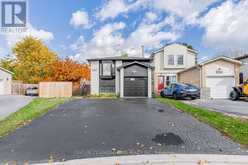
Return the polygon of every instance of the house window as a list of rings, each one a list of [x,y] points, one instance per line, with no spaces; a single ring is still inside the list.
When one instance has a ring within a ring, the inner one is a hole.
[[[239,75],[240,81],[239,79],[241,85],[242,84],[244,83],[244,77],[243,73],[240,73],[240,77]]]
[[[178,55],[177,58],[177,65],[184,65],[184,56],[182,55]]]
[[[168,55],[168,65],[174,65],[174,55]]]
[[[173,76],[166,76],[166,86],[170,86],[171,83],[176,83],[177,81],[176,75],[171,75]]]
[[[101,76],[112,76],[113,74],[113,72],[114,68],[113,70],[114,64],[113,66],[112,62],[103,62],[101,65]]]

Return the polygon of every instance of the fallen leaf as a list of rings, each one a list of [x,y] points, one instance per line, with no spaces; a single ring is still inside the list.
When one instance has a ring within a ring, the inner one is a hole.
[[[198,161],[198,164],[200,165],[204,165],[208,163],[208,161],[206,160],[202,160]]]

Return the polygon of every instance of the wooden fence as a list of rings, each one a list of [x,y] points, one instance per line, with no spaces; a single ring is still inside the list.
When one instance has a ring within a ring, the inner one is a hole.
[[[12,85],[11,90],[12,95],[25,95],[26,90],[27,88],[31,88],[35,87],[37,88],[40,86],[37,84],[25,84],[21,81],[12,81]]]
[[[39,97],[49,98],[56,97],[72,97],[72,82],[40,82],[39,85]]]

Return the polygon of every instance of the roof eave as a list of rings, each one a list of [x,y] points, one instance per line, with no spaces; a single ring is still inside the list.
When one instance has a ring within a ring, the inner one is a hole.
[[[241,64],[243,63],[239,61],[228,57],[222,56],[220,57],[219,57],[206,61],[202,63],[201,64],[201,65],[205,65],[212,62],[223,59],[224,60],[234,63],[242,65]]]
[[[0,69],[10,74],[14,75],[14,73],[4,68],[0,67]]]

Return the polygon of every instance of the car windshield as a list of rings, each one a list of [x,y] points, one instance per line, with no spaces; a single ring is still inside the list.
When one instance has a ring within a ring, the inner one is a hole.
[[[248,0],[0,0],[0,165],[109,165],[175,165],[180,164],[209,165],[237,164],[248,165],[248,81],[248,48]]]

